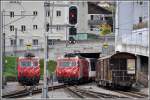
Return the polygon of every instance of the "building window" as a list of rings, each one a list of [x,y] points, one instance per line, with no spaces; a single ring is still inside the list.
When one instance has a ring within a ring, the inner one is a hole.
[[[141,5],[144,3],[141,1],[138,3]]]
[[[52,39],[48,39],[48,45],[54,45],[54,40]]]
[[[36,30],[37,29],[37,25],[33,25],[33,29]]]
[[[139,23],[142,23],[142,17],[139,17]]]
[[[61,30],[61,27],[58,25],[57,24],[56,30]]]
[[[18,0],[11,0],[10,3],[20,3],[18,4],[22,3]]]
[[[142,1],[137,1],[136,3],[140,5],[144,4],[143,3]]]
[[[93,15],[91,15],[91,20],[93,20]]]
[[[33,40],[33,45],[38,45],[38,40],[36,39]]]
[[[61,11],[57,11],[56,13],[57,15],[55,16],[61,16]]]
[[[19,40],[19,45],[22,46],[24,45],[24,40],[22,39]]]
[[[10,45],[13,46],[17,45],[16,44],[16,40],[12,39],[10,41]]]
[[[26,31],[26,29],[25,25],[23,25],[22,24],[21,29],[22,32]]]
[[[33,15],[36,16],[37,16],[37,11],[33,11]]]
[[[10,25],[10,31],[14,31],[14,25]]]
[[[14,12],[12,11],[10,11],[10,16],[11,18],[14,17]]]
[[[50,11],[46,11],[46,16],[49,17],[50,15]]]

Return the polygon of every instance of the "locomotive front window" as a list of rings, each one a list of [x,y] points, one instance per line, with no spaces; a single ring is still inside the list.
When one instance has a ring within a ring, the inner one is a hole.
[[[33,64],[34,67],[38,66],[38,62],[36,61],[34,61]]]
[[[21,61],[20,63],[22,67],[30,67],[31,65],[31,61]]]
[[[68,67],[77,66],[76,62],[73,62],[68,61],[64,62],[60,62],[60,66],[63,67]]]

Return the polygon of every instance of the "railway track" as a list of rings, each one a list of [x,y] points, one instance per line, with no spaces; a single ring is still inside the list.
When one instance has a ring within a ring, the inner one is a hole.
[[[145,98],[149,96],[147,95],[139,92],[131,91],[127,92],[123,91],[119,91],[117,90],[114,92],[117,92],[124,95],[129,96],[129,98]]]
[[[111,94],[107,94],[102,92],[97,92],[90,90],[86,90],[88,89],[81,88],[75,85],[76,86],[70,86],[62,84],[61,85],[57,85],[52,87],[53,86],[49,86],[48,89],[50,91],[57,89],[65,88],[66,89],[74,95],[76,95],[76,97],[81,98],[144,98],[148,97],[148,95],[140,93],[141,92],[130,91],[128,92],[116,90],[113,92],[116,92],[120,94],[123,94],[124,96],[115,95]],[[42,91],[42,88],[36,89],[35,85],[34,87],[33,85],[32,87],[24,89],[25,90],[15,91],[13,92],[2,96],[2,98],[17,98],[33,95],[39,93],[43,92]]]
[[[31,91],[34,89],[34,86],[30,87],[29,89],[25,88],[22,90],[14,91],[14,92],[3,95],[2,98],[11,98],[20,97],[24,95],[28,95],[30,92]]]
[[[35,86],[30,87],[29,89],[25,89],[20,91],[16,91],[12,93],[7,94],[2,96],[2,98],[17,98],[26,96],[34,94],[41,93],[42,92],[42,88],[36,89],[35,91]],[[52,86],[54,87],[50,86],[48,87],[48,91],[50,91],[56,89],[64,88],[65,86],[63,83],[62,85]]]
[[[79,88],[76,86],[72,86],[74,87],[66,87],[67,90],[73,93],[79,97],[80,98],[125,98],[127,97],[120,96],[109,94],[102,93],[100,92],[96,92],[92,91]]]

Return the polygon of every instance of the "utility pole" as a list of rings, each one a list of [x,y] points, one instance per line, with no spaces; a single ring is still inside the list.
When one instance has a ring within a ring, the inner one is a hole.
[[[14,53],[16,57],[17,54],[17,28],[15,28],[15,35],[14,48]]]
[[[47,20],[46,15],[48,6],[46,0],[44,3],[44,13],[45,19],[45,23],[44,28],[45,26],[44,40],[44,42],[45,40],[44,45],[45,43],[44,48],[45,46],[44,51],[44,74],[43,79],[44,77],[43,84],[43,89],[42,94],[42,98],[48,98],[48,94],[46,93],[48,93],[47,80],[47,60],[48,62],[47,55],[48,57],[47,52],[48,54],[47,50],[48,52],[47,46],[48,48],[47,43],[48,31],[46,30],[47,28]]]
[[[0,23],[1,21],[0,29],[1,33],[0,31],[0,48],[4,48],[2,46],[3,43],[2,40],[3,26],[3,11],[0,12],[1,13],[0,16],[0,21],[1,19]],[[0,65],[1,73],[3,73],[3,67],[2,69],[3,65],[2,54],[3,50],[1,49],[0,50]],[[3,74],[1,74],[2,76],[1,75],[2,79],[1,77],[2,83],[2,88],[4,88],[3,79]]]
[[[67,29],[67,25],[66,28],[66,48],[67,46],[68,42],[68,38]]]
[[[3,58],[2,56],[3,60],[3,72],[5,72],[5,66],[4,68],[5,64],[5,33],[3,33]]]
[[[5,58],[5,34],[3,28],[4,30],[4,25],[3,27],[4,23],[4,11],[5,13],[4,9],[2,12],[1,10],[1,27],[0,40],[0,49],[1,47],[0,51],[1,50],[0,54],[1,62],[0,60],[1,64],[0,63],[2,73],[1,76],[2,74],[2,87],[3,89],[5,84],[6,86],[6,80],[5,79],[4,72]]]

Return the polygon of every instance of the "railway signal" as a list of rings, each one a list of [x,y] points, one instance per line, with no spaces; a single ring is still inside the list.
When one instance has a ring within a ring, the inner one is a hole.
[[[50,26],[48,22],[46,25],[46,32],[50,31],[49,30],[49,28]]]
[[[75,27],[70,27],[69,30],[69,35],[76,35],[77,33],[77,31]]]
[[[69,9],[69,24],[73,25],[77,24],[77,7],[75,6],[71,6]]]
[[[73,37],[69,37],[69,44],[75,44],[76,42],[76,41]]]

